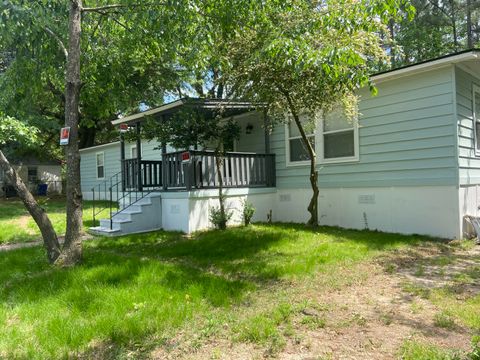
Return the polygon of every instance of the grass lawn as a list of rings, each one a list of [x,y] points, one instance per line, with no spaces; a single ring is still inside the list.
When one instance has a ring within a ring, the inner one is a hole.
[[[19,199],[0,199],[0,244],[27,242],[40,239],[40,232],[36,224],[27,211]],[[38,202],[47,212],[58,235],[63,235],[65,232],[66,221],[65,208],[65,198],[61,197],[38,197]],[[92,217],[93,203],[89,201],[84,201],[84,226],[88,227],[92,226]]]
[[[407,359],[447,359],[467,355],[466,349],[457,349],[457,338],[476,340],[471,334],[480,334],[480,296],[472,293],[461,300],[445,288],[429,292],[411,284],[400,284],[396,277],[399,269],[393,260],[422,248],[436,249],[442,253],[429,263],[412,260],[414,274],[421,276],[430,273],[429,265],[445,270],[454,260],[443,253],[445,248],[453,248],[424,237],[349,230],[325,227],[310,231],[302,225],[284,224],[257,224],[246,228],[231,228],[224,232],[210,231],[187,236],[172,232],[158,232],[114,238],[98,238],[85,242],[84,264],[70,269],[59,269],[48,266],[42,247],[27,248],[0,253],[0,358],[32,359],[79,358],[90,359],[145,358],[246,359],[278,356],[281,352],[332,356],[339,359],[343,355],[327,348],[347,347],[344,356],[350,356],[353,344],[359,344],[363,337],[377,331],[379,336],[366,339],[358,358],[371,358],[378,339],[398,338],[385,358],[400,357]],[[477,268],[469,268],[454,278],[464,284],[474,284],[479,274]],[[416,336],[422,324],[426,327],[425,336],[436,335],[427,339],[451,339],[450,344],[432,344]],[[58,213],[58,223],[62,219],[60,203],[53,201],[46,204],[52,213]],[[20,208],[16,213],[11,206],[10,216],[23,216]],[[384,300],[389,290],[396,292],[389,301]],[[399,314],[394,311],[402,308],[408,309]],[[405,330],[405,323],[412,326]]]

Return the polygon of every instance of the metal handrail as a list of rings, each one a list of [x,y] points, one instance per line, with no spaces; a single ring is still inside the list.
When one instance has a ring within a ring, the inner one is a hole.
[[[108,206],[100,207],[97,209],[96,207],[95,190],[98,189],[98,193],[99,195],[102,189],[103,188],[105,196],[107,193],[107,188],[110,188],[112,185],[112,179],[115,178],[118,180],[118,176],[122,173],[118,172],[110,177],[109,179],[102,182],[96,185],[92,188],[93,197],[92,204],[93,210],[92,208],[93,218],[93,226],[95,226],[96,220],[96,216],[108,208],[111,207],[111,203],[112,199],[110,199],[110,202]],[[99,201],[101,201],[100,196],[98,200]],[[109,183],[111,185],[108,187]]]
[[[156,188],[145,191],[123,191],[123,181],[121,177],[119,178],[122,172],[119,172],[110,177],[109,179],[99,184],[92,188],[93,196],[93,227],[96,223],[96,216],[107,209],[109,210],[110,230],[113,228],[113,218],[120,213],[120,210],[125,210],[144,198],[157,189]],[[95,190],[98,189],[98,193],[101,193],[102,187],[106,195],[108,190],[109,197],[107,206],[96,208]],[[129,202],[125,207],[125,200],[128,196]],[[132,193],[135,193],[135,200],[132,199]],[[116,193],[115,201],[114,202],[113,193]],[[123,205],[121,208],[120,203],[123,201]]]

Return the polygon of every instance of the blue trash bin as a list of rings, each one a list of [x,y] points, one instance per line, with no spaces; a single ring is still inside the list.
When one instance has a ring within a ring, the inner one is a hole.
[[[38,187],[37,195],[42,196],[46,196],[47,194],[48,184],[39,184]]]

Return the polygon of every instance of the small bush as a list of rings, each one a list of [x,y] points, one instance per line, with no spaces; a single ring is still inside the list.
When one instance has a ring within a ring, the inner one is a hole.
[[[254,214],[256,210],[254,206],[250,203],[245,200],[243,203],[243,208],[242,215],[243,221],[245,226],[247,226],[251,223],[251,219],[252,219]]]
[[[211,207],[210,210],[210,215],[209,217],[211,222],[214,226],[216,229],[225,230],[228,222],[231,218],[233,214],[232,212],[226,211],[222,212],[219,207]]]

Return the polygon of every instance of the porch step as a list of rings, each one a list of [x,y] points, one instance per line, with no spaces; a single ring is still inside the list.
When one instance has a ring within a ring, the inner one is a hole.
[[[119,201],[120,210],[121,208],[122,210],[125,206],[134,202],[136,203],[135,204],[127,208],[129,209],[135,206],[147,205],[152,203],[152,199],[160,198],[161,195],[157,193],[152,193],[141,199],[138,195],[137,197],[133,194],[135,193],[132,193]],[[136,199],[138,197],[139,200],[135,201]]]
[[[161,217],[161,199],[160,194],[148,194],[147,196],[139,200],[132,205],[113,214],[112,219],[100,219],[100,226],[95,227],[88,229],[92,234],[104,236],[117,236],[148,231],[158,230],[162,228]]]
[[[121,230],[110,230],[109,226],[108,228],[107,228],[100,226],[96,226],[98,227],[93,227],[89,228],[88,232],[93,235],[102,236],[110,236],[108,237],[114,236],[118,236],[120,231]]]

